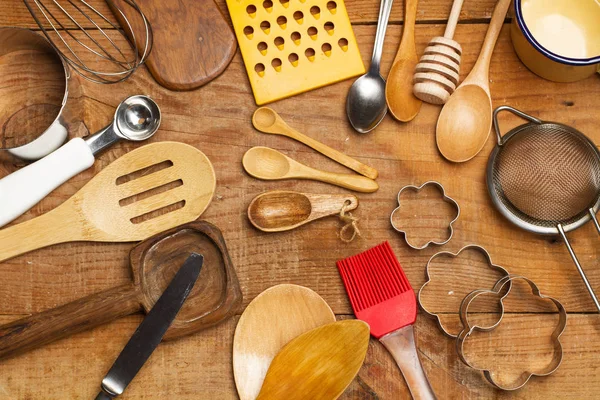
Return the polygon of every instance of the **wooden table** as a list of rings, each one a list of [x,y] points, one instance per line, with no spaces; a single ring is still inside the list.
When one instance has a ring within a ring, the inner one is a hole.
[[[439,107],[424,104],[418,117],[406,125],[386,117],[378,129],[364,136],[354,132],[347,122],[344,105],[351,80],[272,104],[293,127],[380,170],[379,192],[359,196],[361,204],[356,212],[363,237],[347,245],[338,238],[339,221],[333,217],[288,233],[264,234],[251,227],[245,215],[248,202],[257,194],[268,189],[287,189],[311,192],[345,192],[324,184],[294,181],[274,183],[252,179],[242,171],[241,156],[254,145],[272,146],[303,162],[324,169],[343,172],[345,168],[286,138],[258,134],[249,122],[255,107],[239,51],[224,74],[198,91],[174,93],[159,87],[143,67],[124,84],[105,86],[82,82],[85,123],[92,132],[108,124],[118,103],[129,94],[145,93],[154,97],[163,109],[164,121],[153,141],[171,140],[189,143],[204,151],[215,166],[218,184],[214,201],[202,217],[223,229],[244,294],[244,308],[258,293],[275,284],[287,282],[308,286],[324,297],[340,319],[353,316],[334,262],[389,239],[415,290],[423,284],[426,261],[440,248],[412,251],[390,226],[389,215],[396,204],[396,195],[401,186],[439,180],[463,210],[455,226],[455,237],[441,249],[455,251],[472,242],[487,248],[496,264],[535,280],[545,294],[558,298],[569,311],[568,327],[563,337],[564,363],[552,377],[533,379],[524,389],[510,394],[495,390],[457,358],[453,341],[442,334],[433,320],[420,313],[416,327],[420,357],[439,398],[598,398],[599,384],[600,319],[562,242],[521,231],[504,220],[493,208],[486,192],[484,169],[495,140],[491,138],[476,159],[462,165],[444,162],[435,147],[434,130]],[[56,246],[18,257],[0,265],[0,321],[7,322],[129,281],[127,255],[132,244],[74,243]],[[0,399],[90,399],[97,393],[100,381],[142,318],[138,314],[0,363]],[[122,399],[236,399],[231,364],[231,349],[236,317],[215,328],[178,341],[161,345],[128,389]],[[544,81],[525,69],[513,51],[507,23],[501,34],[491,62],[490,80],[494,106],[509,104],[543,119],[560,121],[579,129],[600,143],[597,107],[600,90],[598,75],[577,83],[560,84]],[[516,301],[506,317],[508,336],[481,338],[481,347],[494,365],[517,368],[521,359],[548,329],[541,329],[549,315]],[[365,364],[343,399],[391,399],[410,398],[406,386],[392,358],[377,341],[371,341]],[[477,56],[495,2],[491,0],[465,1],[455,39],[463,45],[462,78],[471,69]],[[52,209],[81,188],[93,175],[137,145],[121,144],[100,156],[93,168],[72,179],[16,222],[23,221]],[[379,2],[375,0],[345,0],[365,63],[370,60]],[[433,36],[442,35],[451,0],[426,0],[419,5],[416,37],[419,54]],[[600,270],[598,263],[598,236],[591,224],[569,235],[596,290],[600,292]],[[386,75],[398,45],[403,17],[401,1],[394,6],[383,53],[382,74]],[[0,12],[0,25],[35,27],[21,0],[4,0]],[[505,130],[522,122],[506,115],[501,120]],[[4,165],[2,175],[17,168],[11,165]],[[96,0],[102,10],[110,14],[101,0]],[[224,1],[219,0],[220,7],[227,13]]]

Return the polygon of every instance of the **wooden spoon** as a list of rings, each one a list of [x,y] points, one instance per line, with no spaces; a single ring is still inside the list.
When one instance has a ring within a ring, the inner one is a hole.
[[[312,168],[298,162],[273,149],[265,147],[253,147],[245,153],[242,162],[247,173],[256,178],[266,180],[301,179],[306,179],[324,182],[360,192],[371,193],[379,189],[378,184],[374,181],[366,177],[353,174],[342,174],[323,171]]]
[[[265,376],[272,360],[284,345],[296,337],[317,327],[335,322],[335,315],[324,300],[315,292],[305,287],[288,284],[283,284],[269,288],[257,296],[248,306],[241,316],[235,331],[233,346],[233,368],[235,381],[240,400],[255,400],[260,390]]]
[[[294,339],[283,348],[272,361],[257,400],[273,400],[278,399],[293,400],[320,399],[335,400],[341,395],[357,374],[363,364],[368,347],[370,333],[368,324],[359,320],[346,320],[332,323],[312,330]]]
[[[133,278],[131,282],[79,299],[56,308],[37,313],[9,323],[0,327],[0,358],[10,357],[83,331],[88,330],[119,318],[142,311],[149,312],[165,289],[185,259],[194,252],[204,255],[204,264],[199,279],[166,334],[164,340],[175,339],[213,326],[232,316],[243,300],[236,274],[221,232],[215,225],[202,221],[193,221],[147,239],[134,247],[129,255]]]
[[[216,179],[212,165],[206,156],[196,148],[186,144],[174,142],[158,142],[138,148],[121,157],[106,167],[73,196],[51,211],[31,220],[0,230],[0,261],[37,249],[55,244],[73,241],[129,242],[142,240],[152,235],[181,224],[197,219],[210,204],[216,187]]]
[[[268,107],[261,107],[254,112],[252,120],[254,127],[258,130],[264,133],[283,135],[298,141],[310,147],[333,160],[351,169],[360,174],[372,179],[376,179],[378,175],[378,171],[348,156],[317,141],[297,131],[289,126],[275,111]]]
[[[422,101],[414,96],[412,88],[413,75],[418,61],[415,44],[414,33],[418,0],[405,0],[405,18],[402,38],[393,64],[387,79],[386,90],[386,100],[391,114],[398,120],[404,122],[408,122],[415,118],[421,107]]]
[[[354,195],[324,194],[310,194],[291,191],[270,191],[259,195],[253,199],[248,208],[248,218],[255,227],[265,232],[279,232],[293,229],[312,221],[331,215],[339,214],[345,204],[347,212],[357,208],[358,200]]]
[[[489,69],[491,57],[505,18],[511,0],[499,0],[496,6],[477,62],[467,77],[451,96],[443,108],[438,120],[436,130],[436,138],[438,149],[445,158],[454,162],[464,162],[469,160],[479,153],[487,141],[492,123],[492,105],[489,87]]]

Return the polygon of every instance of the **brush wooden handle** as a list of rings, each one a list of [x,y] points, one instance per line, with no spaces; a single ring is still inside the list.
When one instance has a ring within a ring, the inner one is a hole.
[[[67,202],[47,213],[19,224],[0,230],[0,262],[28,252],[55,244],[62,243],[77,239],[81,237],[80,233],[82,228],[78,213],[72,210],[70,206],[71,202],[68,199]]]
[[[89,329],[119,318],[135,313],[141,309],[136,287],[131,283],[77,300],[62,306],[23,318],[0,327],[0,358],[12,356]]]
[[[436,397],[419,360],[415,344],[413,326],[409,325],[405,327],[397,330],[380,338],[380,341],[393,356],[403,375],[414,400],[435,400]]]

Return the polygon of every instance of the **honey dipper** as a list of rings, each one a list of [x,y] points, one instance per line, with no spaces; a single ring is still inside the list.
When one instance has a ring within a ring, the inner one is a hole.
[[[413,92],[416,97],[426,102],[433,104],[444,104],[455,90],[459,80],[460,65],[462,50],[460,44],[453,39],[454,34],[462,6],[464,0],[454,0],[453,6],[448,21],[445,32],[443,37],[434,37],[430,42],[419,62],[416,67],[413,82]]]

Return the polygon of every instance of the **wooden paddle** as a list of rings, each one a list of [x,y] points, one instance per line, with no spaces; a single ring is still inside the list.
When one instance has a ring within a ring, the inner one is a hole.
[[[359,320],[345,320],[322,326],[306,333],[293,340],[281,350],[273,360],[265,378],[264,383],[257,399],[262,400],[292,400],[321,399],[334,400],[338,398],[352,381],[363,364],[368,347],[370,332],[369,325]]]
[[[272,360],[285,344],[298,336],[315,328],[335,321],[335,315],[324,300],[315,292],[305,287],[288,284],[283,284],[269,288],[257,296],[248,306],[242,315],[236,328],[233,346],[233,367],[235,380],[240,400],[252,400],[256,399]]]
[[[137,0],[138,5],[151,24],[154,39],[152,51],[145,64],[158,83],[168,89],[181,91],[196,89],[221,74],[228,65],[236,52],[237,42],[230,26],[213,0],[176,1],[150,0]],[[127,17],[132,26],[135,37],[142,43],[146,40],[144,25],[142,20],[131,6],[127,5],[125,0],[113,0]],[[112,6],[112,1],[107,1],[115,16],[129,37],[133,37],[129,31],[121,13]]]

